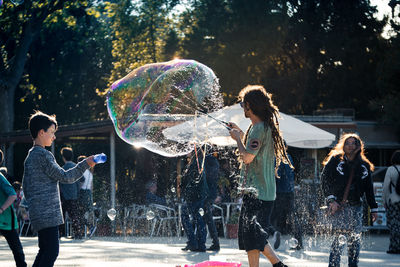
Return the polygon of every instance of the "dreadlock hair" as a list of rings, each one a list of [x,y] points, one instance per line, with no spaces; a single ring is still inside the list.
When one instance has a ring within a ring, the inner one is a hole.
[[[283,138],[279,129],[279,123],[278,118],[280,117],[278,107],[273,104],[272,97],[272,93],[267,93],[264,87],[260,85],[248,85],[240,91],[239,96],[239,100],[249,105],[248,106],[253,113],[253,114],[260,118],[264,123],[266,129],[271,128],[274,150],[274,154],[276,159],[275,172],[276,177],[279,177],[278,173],[277,173],[279,166],[282,162],[289,165],[292,169],[293,167],[290,160],[289,160]],[[247,130],[243,141],[244,143],[247,138],[251,125]]]
[[[356,142],[360,147],[360,155],[361,159],[369,164],[371,172],[372,171],[374,170],[374,164],[369,161],[365,155],[364,147],[364,143],[358,135],[354,133],[343,133],[340,138],[338,142],[335,146],[329,153],[324,160],[322,164],[324,166],[328,163],[331,158],[340,155],[340,159],[343,160],[345,152],[344,152],[343,148],[346,141],[350,138],[354,138]]]

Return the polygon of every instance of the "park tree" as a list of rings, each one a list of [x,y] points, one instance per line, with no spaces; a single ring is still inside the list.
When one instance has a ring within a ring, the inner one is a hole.
[[[59,87],[73,86],[76,90],[83,89],[73,82],[74,78],[81,79],[80,84],[84,86],[84,79],[90,76],[94,77],[93,73],[81,73],[89,70],[87,69],[81,72],[73,66],[75,60],[82,56],[90,56],[82,52],[85,46],[89,48],[96,36],[91,15],[86,14],[90,7],[88,1],[26,1],[19,5],[15,5],[6,0],[1,8],[0,23],[2,27],[0,42],[0,46],[2,58],[0,62],[0,102],[2,118],[1,122],[1,132],[8,132],[14,129],[15,113],[16,102],[19,108],[25,108],[24,111],[32,112],[32,108],[39,108],[50,105],[54,108],[57,100],[54,96],[69,91]],[[69,63],[70,81],[53,82],[59,88],[52,87],[50,80],[57,80],[59,76],[68,73],[62,71],[68,68]],[[108,62],[97,62],[95,57],[87,59],[81,60],[82,64],[91,63],[104,65]],[[93,53],[107,55],[107,44],[103,48],[95,48]],[[57,64],[64,59],[64,69]],[[71,70],[79,71],[72,74]],[[26,128],[26,118],[23,122]],[[94,35],[88,36],[91,31]],[[53,111],[48,107],[49,112]]]
[[[221,87],[226,105],[235,102],[238,91],[248,83],[270,85],[264,75],[280,72],[282,68],[282,61],[280,57],[288,26],[288,18],[285,5],[281,5],[280,1],[246,1],[242,0],[216,1],[205,0],[192,2],[193,8],[182,14],[182,23],[180,27],[185,35],[183,42],[183,54],[187,57],[197,59],[210,66],[216,73],[220,80]]]
[[[338,107],[355,108],[358,117],[363,118],[371,115],[367,107],[369,100],[376,96],[375,71],[382,52],[382,41],[381,34],[385,22],[378,21],[372,16],[376,11],[367,0],[353,1],[326,1],[316,0],[294,1],[247,1],[239,0],[219,1],[202,0],[191,2],[193,7],[183,14],[181,29],[184,35],[183,43],[183,55],[200,60],[214,69],[220,79],[226,104],[234,103],[238,90],[248,83],[260,83],[275,95],[275,99],[281,109],[287,112],[302,114],[314,112],[314,110]]]
[[[173,24],[171,16],[171,12],[178,2],[175,0],[164,0],[160,1],[154,0],[144,0],[138,1],[122,0],[117,3],[107,2],[106,10],[111,22],[110,26],[113,37],[112,47],[113,63],[113,67],[109,81],[111,83],[121,78],[134,69],[148,63],[152,63],[172,59],[165,56],[175,54],[170,50],[177,46],[177,40],[176,33],[173,28]]]
[[[379,123],[389,125],[394,125],[400,140],[400,89],[399,91],[400,83],[400,26],[395,20],[391,20],[391,26],[392,30],[395,34],[385,42],[385,49],[377,69],[377,80],[376,85],[378,89],[376,98],[370,100],[369,107],[374,114],[373,118],[378,120]],[[400,14],[396,15],[400,17]]]
[[[107,54],[110,54],[110,49],[101,27],[96,24],[96,15],[89,1],[26,1],[19,5],[15,5],[9,1],[4,1],[0,9],[1,14],[0,19],[1,30],[0,47],[1,52],[0,71],[0,80],[1,132],[9,132],[15,129],[26,129],[27,118],[36,108],[50,113],[56,113],[61,123],[77,122],[74,120],[94,118],[93,111],[100,106],[105,110],[104,101],[99,96],[96,100],[96,87],[104,88],[107,80],[100,77],[108,75],[107,65],[111,65],[107,60]],[[14,144],[8,144],[6,162],[12,174]],[[75,114],[80,116],[71,116],[72,107]],[[98,40],[104,40],[100,46]],[[82,98],[86,103],[82,104]]]
[[[99,120],[108,117],[104,99],[98,92],[106,88],[111,66],[111,40],[107,23],[107,17],[102,16],[103,6],[82,6],[68,9],[53,15],[53,23],[44,25],[37,40],[31,46],[29,59],[26,64],[24,76],[16,93],[15,129],[26,129],[26,119],[34,109],[41,110],[56,114],[60,124],[67,124]],[[75,116],[70,116],[72,111]]]
[[[376,20],[373,16],[377,9],[371,6],[369,1],[315,1],[292,1],[294,12],[292,18],[293,32],[289,34],[291,46],[295,45],[299,47],[299,58],[303,58],[305,69],[305,82],[302,86],[305,90],[299,91],[302,101],[298,113],[310,113],[315,109],[344,108],[355,108],[357,118],[367,118],[372,116],[367,103],[377,95],[376,80],[376,69],[382,54],[382,45],[384,41],[381,36],[385,22]]]

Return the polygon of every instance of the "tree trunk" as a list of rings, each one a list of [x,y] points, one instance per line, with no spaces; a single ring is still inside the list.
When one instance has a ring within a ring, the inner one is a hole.
[[[0,126],[1,132],[10,132],[13,130],[14,120],[14,106],[15,86],[14,89],[4,90],[0,99],[0,114],[2,114],[0,121]],[[14,172],[14,166],[13,162],[14,154],[14,143],[11,143],[7,147],[5,143],[4,145],[5,151],[3,151],[5,155],[5,160],[4,165],[7,167],[9,175],[13,176]]]

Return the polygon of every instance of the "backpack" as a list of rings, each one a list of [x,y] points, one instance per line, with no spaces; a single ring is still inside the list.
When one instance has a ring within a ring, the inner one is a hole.
[[[394,184],[391,180],[390,183],[390,185],[389,190],[390,188],[390,193],[392,193],[392,188],[391,190],[392,185],[394,187],[397,194],[400,195],[400,172],[394,164],[393,167],[397,170],[398,174],[398,178],[395,186]]]

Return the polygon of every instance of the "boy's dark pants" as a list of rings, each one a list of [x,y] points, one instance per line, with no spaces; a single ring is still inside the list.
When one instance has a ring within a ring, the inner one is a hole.
[[[22,246],[19,237],[18,233],[15,229],[13,230],[1,230],[0,228],[0,233],[4,236],[14,256],[14,258],[17,267],[26,267],[27,265],[25,261],[25,258]]]
[[[37,255],[34,263],[32,267],[52,267],[58,256],[59,252],[59,235],[58,226],[54,226],[56,227],[51,227],[43,229],[38,231],[38,239],[39,251]]]

